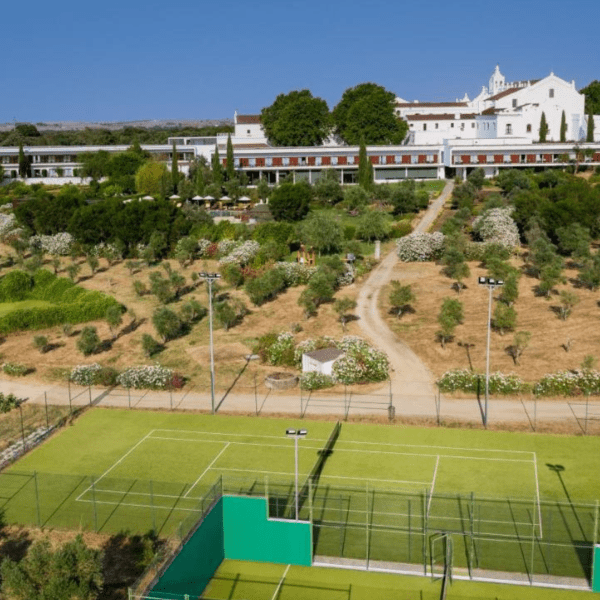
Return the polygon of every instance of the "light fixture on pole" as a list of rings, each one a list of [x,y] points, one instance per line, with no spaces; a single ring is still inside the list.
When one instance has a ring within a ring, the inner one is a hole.
[[[215,379],[214,368],[213,328],[212,296],[212,286],[213,282],[221,277],[221,275],[217,273],[210,273],[202,272],[198,274],[206,281],[208,286],[209,306],[209,325],[210,347],[210,362],[211,384],[211,413],[215,415],[215,400],[214,383]]]
[[[491,312],[493,292],[496,288],[504,285],[504,281],[493,279],[495,278],[481,276],[477,279],[479,284],[488,288],[489,292],[488,314],[487,325],[486,365],[485,396],[485,404],[483,418],[484,427],[487,428],[488,418],[489,383],[490,344],[491,328]]]
[[[298,439],[306,437],[307,433],[308,433],[306,429],[295,429],[291,428],[286,430],[286,436],[294,439],[295,447],[295,521],[299,520],[299,502],[298,479],[299,462],[298,457]]]

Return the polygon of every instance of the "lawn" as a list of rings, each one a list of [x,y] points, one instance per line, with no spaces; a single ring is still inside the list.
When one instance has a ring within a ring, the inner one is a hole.
[[[449,535],[454,540],[455,564],[466,569],[491,569],[588,577],[597,511],[594,504],[600,493],[596,475],[600,468],[600,440],[593,438],[353,424],[344,424],[331,452],[322,455],[335,424],[325,422],[94,409],[0,475],[1,506],[8,522],[56,527],[144,533],[153,528],[162,535],[174,533],[182,520],[190,521],[202,511],[205,493],[221,476],[223,493],[268,495],[270,516],[289,518],[293,508],[294,449],[292,441],[285,438],[285,428],[307,426],[308,436],[300,442],[299,469],[301,490],[300,517],[314,522],[314,555],[360,560],[422,563],[432,536]],[[310,495],[307,480],[311,474],[314,493]]]

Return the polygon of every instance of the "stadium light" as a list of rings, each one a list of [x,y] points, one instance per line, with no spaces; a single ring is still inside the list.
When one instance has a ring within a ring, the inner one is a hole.
[[[305,429],[298,429],[298,430],[289,427],[286,431],[286,437],[292,438],[294,439],[295,453],[295,520],[298,521],[299,519],[299,502],[298,479],[298,471],[299,467],[298,462],[298,440],[307,436],[308,431]]]
[[[200,272],[199,275],[207,282],[209,299],[209,324],[210,346],[210,362],[211,384],[211,414],[215,415],[215,402],[214,383],[215,379],[214,368],[213,328],[212,294],[212,286],[213,282],[221,277],[221,275],[217,273],[212,273]]]
[[[489,292],[488,314],[487,325],[486,367],[485,400],[483,419],[484,428],[487,428],[488,418],[489,383],[490,344],[491,328],[491,312],[493,292],[496,288],[504,285],[504,280],[497,279],[482,276],[477,279],[479,284],[488,288]]]

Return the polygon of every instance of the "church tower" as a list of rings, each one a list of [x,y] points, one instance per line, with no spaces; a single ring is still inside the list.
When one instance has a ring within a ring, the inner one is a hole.
[[[504,90],[505,88],[505,77],[501,73],[499,69],[499,65],[497,65],[489,81],[489,90],[490,97]]]

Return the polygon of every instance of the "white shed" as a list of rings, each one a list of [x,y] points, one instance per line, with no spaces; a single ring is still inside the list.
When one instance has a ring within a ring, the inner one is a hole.
[[[331,376],[334,363],[342,356],[345,355],[343,351],[335,347],[331,347],[304,353],[302,356],[302,373],[317,372],[326,375]]]

